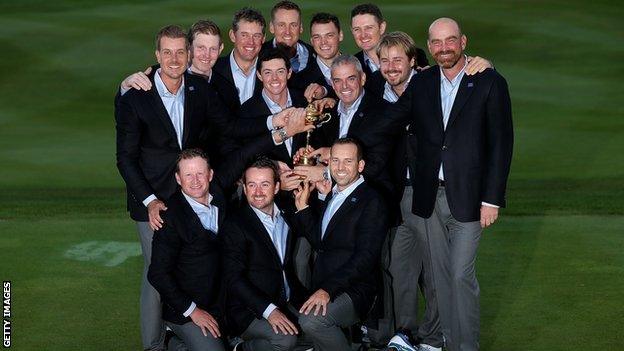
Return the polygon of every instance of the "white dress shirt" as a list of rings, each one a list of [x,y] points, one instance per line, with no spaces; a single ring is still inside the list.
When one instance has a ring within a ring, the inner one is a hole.
[[[248,75],[245,74],[243,70],[239,67],[234,58],[234,54],[233,51],[230,55],[230,66],[234,81],[236,87],[238,91],[239,100],[241,105],[250,98],[253,94],[255,86],[256,80],[256,61],[252,66]]]
[[[292,101],[291,96],[289,91],[287,90],[288,94],[287,101],[285,107],[283,108],[277,103],[270,99],[263,88],[262,92],[262,96],[269,109],[272,114],[276,114],[287,108],[292,106]],[[284,142],[288,152],[292,157],[292,137],[288,137]],[[270,128],[273,126],[266,125]]]
[[[351,106],[347,108],[341,101],[339,101],[337,109],[339,116],[339,138],[343,138],[347,136],[349,129],[351,123],[364,95],[364,91],[354,102]]]
[[[332,192],[332,197],[327,205],[326,209],[323,215],[322,221],[321,234],[321,239],[323,239],[328,225],[334,215],[337,211],[342,205],[346,199],[358,186],[364,182],[364,178],[361,174],[358,179],[346,188],[339,192],[337,185],[334,185]]]

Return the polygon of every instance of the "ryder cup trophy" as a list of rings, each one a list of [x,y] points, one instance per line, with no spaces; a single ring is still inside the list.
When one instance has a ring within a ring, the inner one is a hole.
[[[316,128],[329,121],[330,121],[331,117],[330,113],[321,114],[311,102],[306,108],[306,112],[305,121],[306,125],[315,125]],[[311,166],[316,164],[316,159],[306,154],[302,155],[297,163],[300,167],[302,165]],[[310,145],[310,137],[313,130],[308,130],[306,137],[306,144],[305,148],[308,149]]]

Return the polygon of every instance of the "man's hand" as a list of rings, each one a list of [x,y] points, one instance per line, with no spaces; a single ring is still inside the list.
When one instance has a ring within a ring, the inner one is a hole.
[[[480,211],[480,218],[481,228],[485,228],[491,225],[496,221],[498,217],[498,213],[499,209],[495,207],[484,205],[482,205]]]
[[[306,148],[302,147],[297,151],[293,157],[294,163],[298,163],[302,156],[306,156],[313,157],[318,155],[321,162],[326,163],[329,161],[330,151],[330,147],[323,147],[315,150],[311,147]]]
[[[290,191],[294,190],[298,188],[301,182],[301,177],[295,173],[291,170],[287,170],[280,173],[280,189],[284,191]]]
[[[297,174],[301,176],[306,176],[305,181],[316,182],[326,179],[324,177],[325,166],[321,165],[317,165],[315,166],[295,166],[294,171]]]
[[[273,114],[272,120],[273,128],[275,129],[284,127],[287,123],[289,115],[296,109],[292,107],[289,107],[274,115]]]
[[[127,77],[122,81],[121,86],[122,91],[126,91],[133,88],[139,90],[143,90],[148,91],[152,88],[152,84],[148,76],[151,72],[152,68],[148,67],[142,72],[138,72],[134,73]]]
[[[333,108],[336,104],[336,100],[332,98],[327,97],[322,99],[314,101],[313,104],[316,109],[320,112],[321,112],[326,108],[330,109]]]
[[[299,312],[308,315],[314,308],[314,314],[316,317],[321,310],[324,317],[327,311],[327,306],[330,300],[329,294],[323,289],[319,289],[304,303]]]
[[[316,99],[320,99],[324,97],[327,93],[326,89],[322,86],[316,83],[312,83],[305,89],[304,94],[305,97],[309,103]]]
[[[328,179],[325,179],[321,181],[315,182],[315,186],[318,192],[324,195],[326,195],[331,191],[332,185],[332,181]]]
[[[155,231],[162,228],[163,221],[160,215],[160,211],[166,211],[167,209],[166,205],[161,200],[155,199],[150,202],[147,207],[148,211],[149,221],[150,228]]]
[[[191,314],[190,317],[195,324],[199,326],[204,336],[207,336],[209,331],[214,338],[219,338],[221,335],[217,321],[207,312],[203,310],[198,307],[196,307]]]
[[[288,137],[291,137],[299,133],[314,129],[314,125],[306,124],[305,119],[305,108],[295,108],[290,114],[286,122],[284,129]]]
[[[465,69],[466,74],[469,75],[474,75],[474,74],[483,72],[485,69],[493,67],[490,61],[487,60],[478,56],[473,57],[469,56],[468,55],[467,61],[468,59],[468,63]]]
[[[308,207],[308,202],[310,194],[313,188],[308,181],[303,181],[303,185],[299,185],[297,189],[294,190],[295,201],[295,205],[298,211],[300,211]]]
[[[280,311],[276,308],[270,314],[267,319],[269,323],[274,330],[275,334],[279,334],[280,330],[284,335],[295,335],[299,333],[295,325]]]

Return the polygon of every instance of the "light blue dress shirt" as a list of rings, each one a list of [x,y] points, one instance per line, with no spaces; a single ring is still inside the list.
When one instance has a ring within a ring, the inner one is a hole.
[[[351,123],[365,93],[364,94],[364,90],[361,95],[357,98],[351,106],[346,108],[341,100],[338,104],[337,110],[339,115],[339,138],[343,138],[347,136],[349,129]]]
[[[358,186],[364,182],[364,178],[361,174],[358,179],[353,183],[346,188],[339,192],[336,184],[332,190],[332,197],[329,202],[323,216],[322,222],[321,233],[321,239],[323,239],[328,225],[334,215],[337,211],[342,205],[346,199]]]
[[[262,96],[269,109],[272,114],[276,114],[287,108],[292,106],[292,101],[291,96],[288,90],[287,91],[288,96],[287,99],[286,106],[283,108],[277,103],[270,99],[263,88],[262,92]],[[290,137],[284,141],[286,147],[289,154],[292,156],[292,137]]]
[[[379,70],[379,66],[363,51],[363,55],[365,63],[366,63],[369,68],[373,73]]]
[[[291,60],[291,66],[293,73],[300,72],[306,68],[309,56],[309,51],[305,46],[298,42],[296,45],[297,54]],[[272,42],[275,49],[277,47],[277,43],[275,37]]]
[[[317,55],[316,60],[321,72],[323,75],[326,81],[330,86],[331,84],[331,68],[326,65],[321,59],[321,58]]]
[[[199,218],[202,225],[204,229],[212,231],[216,234],[218,231],[218,207],[211,204],[213,197],[209,193],[208,206],[205,205],[199,202],[182,192],[183,195],[193,210]],[[188,309],[183,313],[183,317],[188,317],[193,312],[196,307],[196,303],[192,302]]]
[[[248,75],[246,75],[236,62],[234,58],[234,54],[233,51],[230,55],[230,66],[234,81],[236,87],[238,91],[239,99],[241,105],[250,98],[253,94],[255,86],[256,80],[256,63],[253,64]]]
[[[252,206],[250,206],[263,225],[272,242],[278,253],[281,263],[283,264],[285,260],[287,240],[289,232],[289,228],[284,220],[278,207],[274,204],[273,211],[273,216],[269,215],[258,209]],[[290,290],[284,270],[282,270],[286,299],[289,300],[290,296]],[[266,319],[277,306],[271,303],[265,310],[262,316]]]
[[[453,79],[449,81],[446,77],[441,67],[440,68],[440,82],[441,80],[440,89],[441,103],[443,118],[443,123],[445,130],[447,125],[450,115],[461,81],[465,74],[465,68],[468,62],[466,58],[464,65],[462,69]],[[441,163],[438,176],[440,180],[444,180],[443,166]]]

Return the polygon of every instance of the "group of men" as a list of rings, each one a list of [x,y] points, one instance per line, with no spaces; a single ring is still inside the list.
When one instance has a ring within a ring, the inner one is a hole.
[[[513,138],[510,99],[506,82],[485,59],[465,55],[467,40],[456,21],[441,17],[429,26],[427,48],[436,64],[430,68],[426,53],[405,32],[390,32],[379,8],[373,4],[356,5],[351,12],[351,32],[360,51],[354,55],[343,54],[339,46],[344,36],[337,16],[327,13],[313,14],[310,24],[310,45],[299,39],[304,30],[299,5],[287,0],[274,5],[268,27],[275,38],[265,41],[266,21],[260,12],[247,7],[236,12],[228,34],[234,49],[224,57],[220,28],[213,21],[199,20],[186,32],[174,24],[161,29],[156,36],[156,65],[125,78],[115,99],[118,168],[127,186],[128,210],[137,227],[145,261],[140,303],[142,341],[144,350],[162,350],[175,347],[167,335],[173,333],[178,346],[190,350],[349,350],[353,338],[399,350],[479,350],[479,288],[475,272],[476,253],[482,230],[497,220],[499,207],[505,206],[505,189],[511,161]],[[332,117],[318,128],[306,121],[309,104]],[[424,317],[418,318],[419,289],[426,300]],[[300,163],[303,157],[317,161],[315,165]]]

